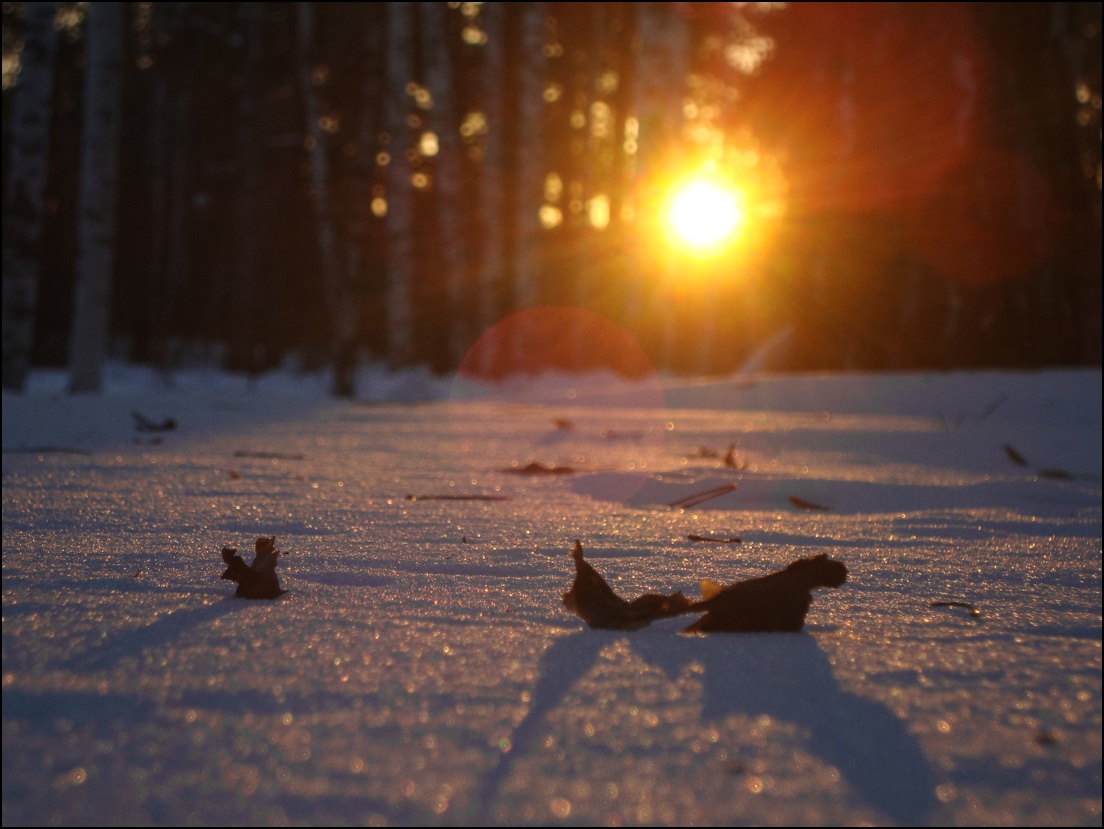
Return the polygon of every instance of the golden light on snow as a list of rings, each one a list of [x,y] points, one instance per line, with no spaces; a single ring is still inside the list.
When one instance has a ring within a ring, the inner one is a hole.
[[[717,251],[738,238],[746,217],[742,194],[737,190],[704,178],[693,178],[677,186],[671,197],[664,217],[669,233],[677,244],[692,253],[706,255]]]

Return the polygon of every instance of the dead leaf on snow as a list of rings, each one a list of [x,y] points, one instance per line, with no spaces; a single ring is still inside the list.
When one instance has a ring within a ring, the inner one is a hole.
[[[801,630],[812,599],[812,590],[822,587],[837,588],[847,580],[848,572],[845,564],[828,558],[826,554],[795,561],[781,571],[725,586],[708,579],[701,581],[702,601],[692,602],[680,592],[669,594],[645,594],[631,601],[619,597],[602,577],[584,558],[581,543],[576,539],[573,555],[576,573],[571,589],[563,595],[563,604],[594,629],[637,630],[658,619],[691,613],[705,613],[702,617],[687,628],[685,632],[795,632]]]
[[[687,612],[692,603],[680,592],[667,595],[645,594],[630,602],[616,595],[603,578],[584,558],[581,544],[577,539],[573,552],[576,574],[572,587],[563,596],[563,604],[583,619],[590,627],[599,629],[634,630],[647,626],[653,621]]]
[[[788,498],[792,505],[800,509],[818,511],[829,511],[830,507],[815,502],[809,501],[791,494]]]
[[[1072,474],[1065,470],[1057,468],[1045,468],[1037,471],[1037,475],[1040,477],[1056,480],[1071,480],[1075,477]]]
[[[142,432],[151,432],[170,431],[176,428],[176,421],[172,418],[167,418],[159,423],[152,421],[136,410],[133,410],[131,415],[135,422],[135,430]]]
[[[281,588],[275,569],[280,552],[275,549],[275,537],[257,537],[255,544],[255,557],[251,565],[247,566],[234,547],[222,547],[222,556],[224,561],[228,566],[220,578],[237,582],[238,586],[235,595],[240,598],[253,599],[275,599],[288,591]]]
[[[687,628],[685,632],[796,632],[802,629],[812,598],[812,591],[820,587],[837,588],[846,581],[849,572],[843,563],[828,558],[827,553],[797,560],[782,570],[768,575],[723,586],[708,580],[702,582],[703,599],[692,606],[692,612],[706,611],[705,615]]]
[[[572,467],[555,465],[544,465],[536,462],[532,462],[523,467],[509,467],[500,470],[501,472],[515,474],[546,475],[570,475],[575,474],[577,470]]]
[[[739,468],[739,465],[735,458],[736,452],[736,444],[731,442],[723,461],[725,467],[735,469]]]

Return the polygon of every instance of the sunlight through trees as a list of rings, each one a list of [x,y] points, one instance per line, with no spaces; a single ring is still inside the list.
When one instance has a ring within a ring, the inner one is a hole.
[[[727,373],[749,362],[797,370],[1099,363],[1101,335],[1100,4],[947,5],[414,3],[376,4],[121,3],[119,20],[110,23],[106,4],[4,4],[4,386],[21,389],[28,365],[84,365],[74,385],[96,387],[94,364],[110,356],[172,368],[205,363],[255,373],[282,363],[333,367],[335,394],[354,395],[353,370],[367,360],[452,372],[484,332],[524,308],[569,306],[600,314],[632,336],[661,369]],[[95,32],[101,22],[122,39],[118,110],[105,109],[109,86],[95,80]],[[118,179],[103,178],[94,209],[86,187],[118,158]],[[87,328],[91,295],[104,306],[102,324]]]

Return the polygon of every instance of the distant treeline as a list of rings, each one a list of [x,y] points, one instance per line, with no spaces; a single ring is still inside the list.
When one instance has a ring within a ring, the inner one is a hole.
[[[729,372],[746,364],[787,369],[872,369],[1099,364],[1101,357],[1101,7],[1099,3],[828,4],[601,3],[96,3],[3,4],[4,386],[20,389],[31,365],[70,365],[76,390],[98,387],[98,365],[109,355],[165,368],[204,363],[257,373],[287,360],[334,367],[335,393],[352,394],[352,370],[364,359],[453,371],[483,332],[518,309],[568,305],[601,315],[629,333],[654,365],[678,371]],[[668,187],[696,169],[746,188],[750,210],[743,238],[720,258],[694,260],[667,246],[659,217]]]

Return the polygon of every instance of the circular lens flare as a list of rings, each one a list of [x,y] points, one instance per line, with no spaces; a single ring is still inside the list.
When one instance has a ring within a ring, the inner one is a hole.
[[[737,237],[745,218],[741,195],[735,191],[703,179],[693,179],[679,187],[671,199],[667,217],[669,226],[676,240],[691,251],[699,253],[709,253]]]

